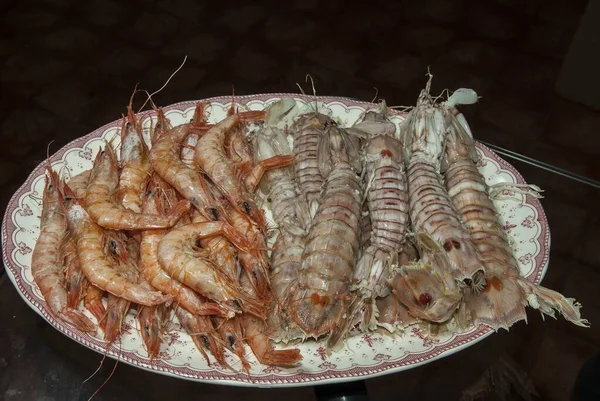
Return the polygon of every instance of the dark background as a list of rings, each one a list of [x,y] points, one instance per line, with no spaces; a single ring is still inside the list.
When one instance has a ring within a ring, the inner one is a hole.
[[[555,94],[554,85],[587,2],[583,1],[465,0],[369,1],[353,7],[346,1],[293,0],[286,3],[279,1],[133,1],[3,0],[0,5],[0,187],[0,211],[33,168],[45,158],[48,142],[52,153],[70,141],[120,117],[136,84],[151,91],[158,89],[188,55],[186,65],[154,99],[158,105],[231,93],[232,84],[237,94],[299,91],[294,83],[304,83],[306,73],[314,78],[317,94],[346,96],[371,101],[377,91],[391,105],[412,105],[424,83],[428,65],[434,75],[433,92],[470,86],[482,96],[479,104],[462,108],[478,138],[596,179],[600,178],[599,147],[600,113]],[[502,332],[452,357],[403,373],[366,381],[371,399],[454,400],[503,354],[524,372],[517,374],[523,381],[530,377],[542,400],[568,400],[579,369],[600,347],[600,299],[595,295],[600,283],[598,244],[600,239],[599,191],[520,163],[514,163],[527,180],[547,189],[543,201],[552,232],[552,258],[544,284],[584,303],[583,315],[593,323],[587,331],[557,319],[543,322],[536,311],[530,311],[529,324],[520,323],[508,332]],[[96,377],[82,386],[81,382],[94,371],[101,357],[59,334],[25,305],[4,275],[0,283],[0,399],[17,400],[87,399],[108,375],[114,363],[110,360]],[[281,390],[248,390],[196,384],[153,375],[122,364],[96,400],[139,399],[157,400],[179,395],[180,399],[211,399],[218,394],[248,400],[271,398],[308,399],[315,396],[312,388]]]

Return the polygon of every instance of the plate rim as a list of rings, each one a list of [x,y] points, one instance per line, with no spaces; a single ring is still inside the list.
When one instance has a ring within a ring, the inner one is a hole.
[[[205,375],[194,370],[194,375],[178,372],[184,368],[169,367],[165,369],[145,366],[135,361],[105,353],[110,357],[144,370],[172,377],[193,381],[236,386],[265,388],[311,386],[345,382],[377,377],[419,367],[423,365],[457,353],[483,340],[493,334],[494,330],[481,324],[468,332],[457,335],[452,341],[452,346],[435,347],[427,351],[416,354],[427,356],[415,357],[416,362],[403,363],[410,354],[396,361],[397,366],[353,367],[343,370],[329,369],[323,372],[313,374],[304,372],[307,378],[294,380],[294,375],[287,377],[279,377],[272,374],[263,376],[252,376],[241,373],[232,373],[228,379],[227,374],[215,371],[219,377],[198,377]],[[60,323],[45,311],[37,299],[30,299],[17,276],[20,268],[13,264],[11,256],[15,248],[8,234],[13,234],[17,228],[12,221],[12,214],[19,207],[18,200],[39,175],[44,165],[61,160],[64,154],[78,142],[85,142],[101,134],[120,120],[115,120],[97,128],[85,135],[74,139],[37,165],[11,197],[4,213],[2,225],[2,237],[3,259],[7,275],[22,299],[39,315],[55,329],[80,344],[96,352],[100,353],[95,344],[89,343],[82,333],[75,329]],[[548,220],[540,201],[526,194],[524,202],[529,204],[536,210],[541,227],[538,241],[542,248],[535,259],[541,257],[535,268],[525,279],[540,283],[545,275],[549,266],[550,246],[550,230]],[[274,98],[291,97],[308,101],[315,100],[315,97],[293,93],[262,93],[236,96],[236,102],[253,100],[266,101]],[[476,146],[488,157],[492,158],[501,168],[510,172],[520,184],[526,182],[518,170],[488,147],[476,141]],[[162,107],[164,111],[175,110],[184,110],[195,105],[199,101],[212,101],[226,104],[230,103],[231,96],[218,96],[199,100],[182,101]],[[363,108],[370,104],[375,108],[376,104],[348,97],[332,96],[317,96],[316,101],[325,103],[338,102],[347,107],[356,106]],[[347,373],[354,370],[358,372]]]

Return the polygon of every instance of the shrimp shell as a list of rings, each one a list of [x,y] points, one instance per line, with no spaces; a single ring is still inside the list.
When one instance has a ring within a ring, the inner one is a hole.
[[[308,208],[308,204],[304,198],[299,198],[296,189],[292,167],[285,167],[266,172],[262,178],[261,184],[267,196],[273,214],[273,218],[279,227],[295,235],[303,235],[307,233],[311,218]],[[292,154],[283,131],[275,128],[267,127],[258,133],[255,138],[255,161],[260,162],[274,157]]]
[[[305,247],[306,237],[294,235],[285,231],[281,231],[273,247],[271,258],[271,270],[270,274],[271,286],[274,296],[273,309],[269,317],[269,326],[271,330],[271,335],[275,340],[287,342],[291,339],[301,337],[301,333],[296,328],[290,316],[290,305],[295,294],[299,271],[301,267],[302,259],[302,255]]]
[[[61,249],[61,256],[64,261],[65,271],[66,287],[68,298],[68,306],[71,308],[77,308],[80,302],[85,296],[89,283],[82,271],[77,252],[76,243],[72,236],[68,235],[64,240]]]

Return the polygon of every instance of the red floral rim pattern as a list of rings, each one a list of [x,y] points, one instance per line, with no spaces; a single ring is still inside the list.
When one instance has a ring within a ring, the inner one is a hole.
[[[494,330],[482,325],[469,332],[458,334],[449,342],[421,353],[407,353],[401,359],[393,361],[382,361],[374,367],[357,366],[344,370],[330,368],[323,372],[315,373],[303,372],[287,376],[274,374],[255,376],[250,376],[243,373],[201,372],[185,367],[175,368],[160,360],[151,362],[132,352],[119,352],[113,348],[107,355],[143,369],[185,379],[233,385],[270,387],[311,385],[356,380],[398,372],[408,367],[416,367],[451,354],[477,342],[492,334]],[[12,219],[12,215],[19,207],[18,201],[25,192],[30,189],[33,181],[44,173],[44,167],[49,162],[59,161],[70,148],[81,146],[94,137],[98,137],[106,130],[121,123],[117,120],[103,126],[84,136],[74,140],[37,166],[12,197],[5,212],[2,227],[3,258],[9,276],[21,296],[30,306],[56,329],[83,345],[102,354],[106,352],[104,341],[91,337],[80,331],[54,319],[44,302],[39,300],[28,283],[23,279],[20,268],[12,261],[11,256],[17,247],[12,238],[17,228]],[[538,238],[541,248],[535,258],[535,268],[526,278],[539,285],[547,269],[549,258],[550,236],[547,218],[539,200],[526,195],[525,202],[536,210],[541,229]],[[512,174],[518,183],[526,182],[515,168],[483,144],[477,143],[477,147],[484,155],[497,162],[502,169]],[[314,101],[313,97],[285,93],[238,96],[235,101],[266,101],[273,98],[292,97]],[[319,96],[317,100],[324,103],[339,102],[346,106],[355,106],[367,108],[372,104],[348,98]],[[165,112],[171,110],[182,111],[194,106],[197,101],[186,101],[164,107]],[[215,102],[227,103],[231,99],[225,96],[206,99]]]

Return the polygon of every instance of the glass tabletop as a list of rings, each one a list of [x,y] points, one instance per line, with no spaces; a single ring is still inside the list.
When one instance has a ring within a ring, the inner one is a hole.
[[[552,242],[549,268],[542,284],[582,303],[582,315],[593,324],[587,329],[573,326],[561,318],[543,320],[538,312],[528,308],[528,323],[519,323],[449,357],[404,372],[338,385],[274,389],[245,388],[198,383],[151,373],[97,354],[59,333],[24,303],[4,272],[0,269],[0,399],[12,400],[100,400],[197,400],[238,399],[246,401],[271,399],[296,400],[476,400],[510,389],[514,399],[568,400],[576,388],[587,388],[584,378],[596,375],[600,348],[600,297],[596,296],[600,283],[600,188],[600,135],[600,112],[561,97],[553,89],[587,1],[479,2],[430,0],[405,3],[385,1],[354,9],[344,2],[290,1],[293,11],[284,10],[280,2],[235,2],[235,6],[186,0],[178,7],[173,1],[85,2],[23,0],[2,3],[3,33],[0,37],[0,81],[4,101],[0,105],[0,211],[38,162],[69,142],[120,116],[137,82],[144,88],[160,89],[186,54],[186,64],[154,98],[158,105],[228,94],[234,82],[236,94],[294,91],[310,72],[318,94],[345,96],[370,101],[376,92],[391,105],[411,105],[424,85],[427,66],[432,66],[434,93],[446,88],[474,87],[482,97],[477,105],[461,107],[477,139],[489,145],[518,170],[527,182],[545,189],[541,202],[549,221]]]

